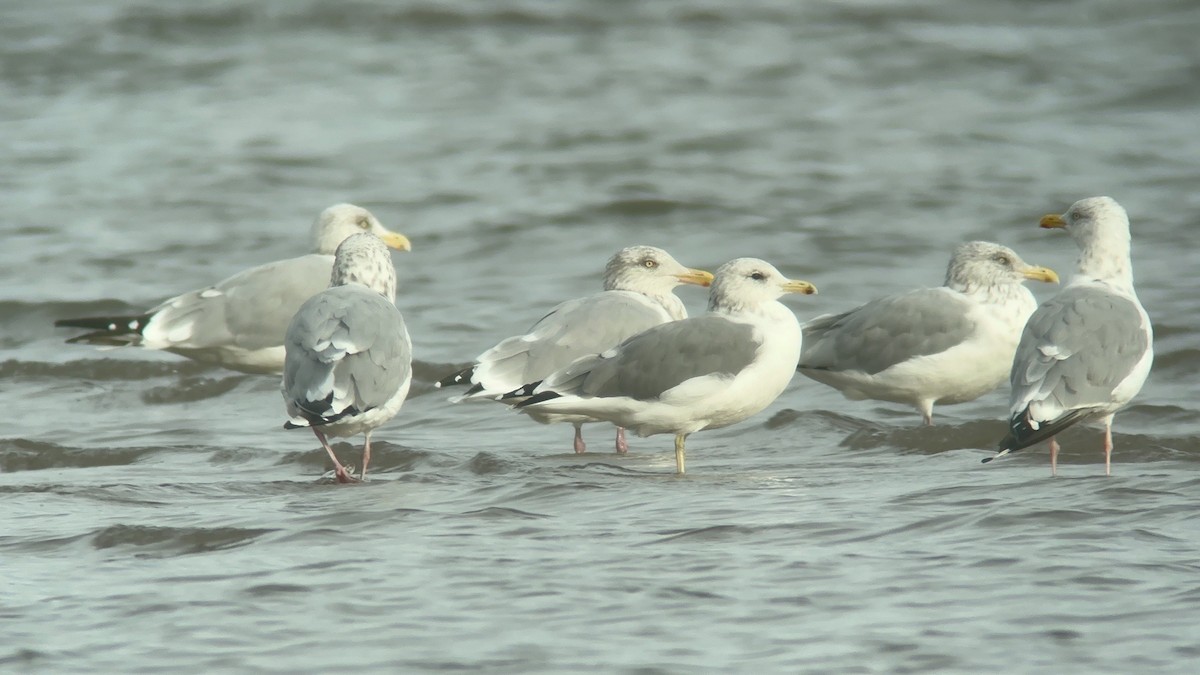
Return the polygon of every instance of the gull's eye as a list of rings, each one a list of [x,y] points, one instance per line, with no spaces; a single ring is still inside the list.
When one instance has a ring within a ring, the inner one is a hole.
[[[761,272],[753,272],[750,276],[750,278],[756,281],[762,281],[766,279],[766,275]]]
[[[648,269],[653,269],[658,267],[658,262],[652,259],[648,258],[642,261],[642,266]]]
[[[370,230],[370,222],[368,218],[364,217],[360,217],[357,221],[357,225],[364,230]]]
[[[1082,216],[1081,212],[1077,211],[1073,211],[1068,214],[1068,218],[1072,221],[1081,220]]]
[[[1012,262],[1011,258],[1005,254],[998,254],[993,257],[993,260],[999,264],[1006,266],[1011,266]]]

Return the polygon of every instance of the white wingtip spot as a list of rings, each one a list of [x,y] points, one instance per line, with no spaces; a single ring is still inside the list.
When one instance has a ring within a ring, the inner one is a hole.
[[[200,298],[213,298],[222,296],[224,294],[222,292],[214,288],[206,289],[200,293]]]

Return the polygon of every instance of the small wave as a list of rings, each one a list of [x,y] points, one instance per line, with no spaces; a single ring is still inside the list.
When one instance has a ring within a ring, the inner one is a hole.
[[[410,472],[430,459],[434,454],[381,440],[373,440],[371,446],[371,458],[368,476],[386,473]],[[295,464],[315,470],[332,470],[327,453],[319,446],[310,450],[287,453],[276,462],[277,465]],[[339,442],[330,445],[342,463],[348,465],[357,464],[361,455],[362,443]],[[237,452],[221,451],[213,456],[213,461],[237,463],[245,459]],[[296,437],[297,444],[308,443],[317,444],[312,433],[302,429],[297,429],[289,432]]]
[[[10,665],[12,666],[31,665],[40,660],[48,658],[50,655],[45,652],[27,648],[18,648],[5,655],[0,655],[0,666]]]
[[[543,519],[550,516],[524,511],[518,509],[505,507],[489,507],[461,513],[464,516],[477,517],[489,519],[508,519],[512,518],[525,519]]]
[[[190,7],[163,5],[145,5],[133,8],[116,17],[111,24],[112,29],[125,36],[162,41],[210,39],[214,36],[226,38],[232,34],[253,32],[259,34],[271,31],[315,30],[392,37],[397,30],[452,30],[483,27],[508,28],[553,28],[577,30],[599,27],[608,22],[603,13],[591,13],[587,7],[569,7],[551,3],[540,7],[514,6],[501,3],[480,3],[456,7],[424,2],[388,3],[319,1],[310,3],[292,3],[274,9],[259,5],[231,5],[212,7]]]
[[[472,457],[466,464],[471,473],[482,475],[500,474],[509,473],[514,466],[512,462],[490,453],[485,452],[481,452]]]
[[[213,366],[182,359],[175,361],[145,361],[102,358],[55,363],[9,359],[0,364],[0,378],[33,377],[78,380],[112,380],[129,381],[176,375],[188,376],[212,370]]]
[[[140,555],[174,556],[228,549],[247,544],[254,539],[275,530],[269,529],[188,527],[184,528],[138,525],[114,525],[99,530],[92,535],[90,544],[97,549],[130,548],[138,549]]]
[[[141,393],[142,401],[147,404],[168,404],[197,401],[216,397],[231,391],[247,380],[258,379],[258,375],[236,375],[222,378],[194,377],[188,377],[170,385],[151,388]]]
[[[994,447],[1007,431],[1007,426],[1003,420],[976,420],[957,425],[945,425],[894,427],[872,424],[851,433],[840,443],[840,447],[855,450],[871,450],[883,447],[893,447],[905,452],[925,454],[933,454],[964,449],[981,449]]]
[[[9,472],[47,469],[51,468],[115,466],[132,464],[144,456],[158,450],[153,447],[127,448],[78,448],[18,438],[0,440],[0,471]]]

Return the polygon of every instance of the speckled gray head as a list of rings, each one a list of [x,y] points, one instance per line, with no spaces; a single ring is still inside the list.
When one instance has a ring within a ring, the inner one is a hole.
[[[1086,276],[1109,281],[1132,288],[1132,271],[1129,258],[1131,246],[1130,224],[1126,210],[1111,197],[1099,196],[1078,200],[1063,214],[1049,214],[1042,217],[1039,224],[1043,228],[1067,230],[1081,251],[1078,266],[1079,273]]]
[[[380,223],[377,218],[366,209],[352,204],[344,203],[331,206],[322,211],[314,222],[311,232],[313,251],[323,254],[333,254],[341,242],[351,235],[363,232],[369,232],[381,239],[388,247],[403,251],[411,251],[411,242],[403,235],[389,230]]]
[[[1015,285],[1027,280],[1034,280],[1057,283],[1060,278],[1053,270],[1028,264],[1010,248],[996,243],[981,241],[973,241],[958,245],[953,252],[947,269],[945,286],[963,291],[976,288],[1007,284]]]
[[[709,304],[710,311],[728,311],[751,310],[760,305],[777,299],[788,293],[815,294],[817,290],[813,284],[805,281],[788,279],[771,264],[757,258],[738,258],[724,264],[716,272],[710,293]]]
[[[714,277],[710,272],[685,267],[664,250],[656,247],[639,245],[623,248],[610,258],[605,268],[604,290],[626,290],[653,295],[669,294],[673,288],[681,284],[709,285]]]
[[[331,276],[330,287],[351,284],[359,284],[377,292],[394,301],[396,289],[396,274],[389,252],[384,242],[374,235],[366,232],[352,235],[344,240],[337,248]]]
[[[1128,241],[1130,237],[1128,216],[1124,208],[1112,198],[1103,196],[1082,199],[1076,202],[1063,214],[1049,214],[1041,218],[1040,226],[1044,228],[1066,228],[1077,242],[1083,243],[1097,238],[1108,239],[1117,239]]]

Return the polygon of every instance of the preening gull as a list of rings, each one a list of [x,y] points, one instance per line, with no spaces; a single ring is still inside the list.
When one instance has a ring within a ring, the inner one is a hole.
[[[55,326],[83,328],[94,331],[68,340],[68,342],[113,346],[133,346],[168,351],[199,361],[247,373],[281,373],[284,361],[283,337],[289,321],[305,300],[327,287],[337,246],[350,235],[370,231],[393,249],[408,251],[412,247],[406,237],[385,228],[368,210],[349,204],[337,204],[322,211],[311,228],[312,254],[274,262],[247,269],[214,285],[176,296],[140,315],[56,320]]]
[[[1049,214],[1040,219],[1041,228],[1066,228],[1081,250],[1077,272],[1061,292],[1040,306],[1026,324],[1011,367],[1010,432],[1000,443],[998,455],[984,459],[984,463],[1049,438],[1052,475],[1056,473],[1058,446],[1054,435],[1077,422],[1100,417],[1104,425],[1105,475],[1111,474],[1111,425],[1115,413],[1134,398],[1148,376],[1153,360],[1153,337],[1150,321],[1134,290],[1130,253],[1131,243],[1128,217],[1124,209],[1110,197],[1092,197],[1075,202],[1065,214]]]
[[[411,386],[411,342],[403,318],[394,303],[397,281],[390,256],[382,241],[370,233],[352,235],[338,247],[328,288],[305,301],[287,327],[285,342],[286,355],[281,389],[289,418],[284,428],[310,427],[332,460],[338,482],[352,481],[345,467],[339,463],[326,438],[365,433],[360,476],[364,480],[370,458],[370,433],[397,414]]]
[[[791,380],[801,347],[801,330],[794,313],[776,299],[787,293],[816,293],[813,284],[787,279],[769,263],[754,258],[738,258],[723,265],[714,276],[706,315],[654,326],[602,354],[580,358],[541,382],[512,393],[516,396],[531,396],[516,405],[521,409],[586,416],[606,420],[642,435],[674,433],[677,471],[685,473],[685,440],[692,432],[729,426],[752,416],[774,401]]]
[[[611,257],[605,268],[602,292],[560,303],[532,326],[525,334],[508,338],[478,356],[474,364],[438,382],[437,387],[471,383],[466,393],[450,400],[493,400],[527,383],[539,381],[582,356],[602,352],[653,326],[687,317],[686,308],[672,290],[680,284],[709,285],[714,277],[710,272],[685,267],[664,250],[650,246],[631,246],[621,250]],[[548,413],[532,408],[525,408],[530,417],[542,423],[570,422],[575,428],[574,449],[578,454],[586,451],[581,424],[600,420],[585,415]],[[628,451],[623,428],[617,427],[616,449],[620,454]]]
[[[1022,282],[1027,279],[1057,283],[1058,277],[1052,269],[1028,265],[1013,250],[995,243],[976,241],[957,245],[949,262],[944,286],[911,291],[878,299],[844,313],[818,317],[804,324],[804,345],[798,368],[802,374],[840,390],[849,400],[874,399],[913,405],[922,415],[924,424],[932,425],[933,404],[950,404],[971,401],[1001,385],[1007,376],[1022,328],[1038,304]]]

